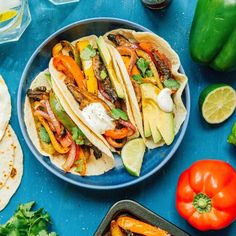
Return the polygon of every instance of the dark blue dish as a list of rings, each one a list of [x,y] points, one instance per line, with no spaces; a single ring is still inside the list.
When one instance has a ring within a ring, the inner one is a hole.
[[[57,176],[70,183],[83,187],[94,189],[114,189],[129,186],[137,183],[145,179],[153,174],[166,164],[168,160],[172,157],[179,146],[182,140],[186,130],[189,118],[190,106],[190,96],[189,87],[187,86],[183,94],[183,99],[188,112],[186,119],[175,139],[171,146],[164,146],[160,148],[148,151],[146,153],[144,160],[140,177],[132,177],[127,173],[122,164],[120,157],[116,155],[116,167],[112,170],[100,176],[82,177],[70,174],[66,174],[61,170],[54,166],[47,157],[42,156],[33,145],[28,135],[24,122],[24,104],[26,92],[35,76],[40,72],[47,68],[50,59],[52,47],[61,40],[65,39],[71,41],[91,34],[100,35],[117,28],[123,28],[132,29],[138,31],[151,31],[146,28],[137,24],[125,20],[112,18],[94,18],[77,22],[63,28],[55,33],[43,42],[37,49],[31,57],[26,66],[22,75],[18,91],[17,105],[18,117],[21,129],[26,142],[31,151],[40,163]],[[179,68],[181,72],[184,73],[183,69]]]

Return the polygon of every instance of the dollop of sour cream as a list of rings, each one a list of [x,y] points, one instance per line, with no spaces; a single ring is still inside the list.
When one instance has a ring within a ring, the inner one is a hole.
[[[166,88],[162,89],[158,95],[156,100],[160,108],[165,112],[172,112],[174,107],[173,101],[171,95],[171,90],[169,88]]]
[[[105,109],[102,105],[101,103],[91,103],[82,110],[83,117],[84,117],[87,122],[91,127],[93,130],[100,134],[104,134],[106,130],[110,130],[115,129],[115,125],[114,121],[107,113]]]

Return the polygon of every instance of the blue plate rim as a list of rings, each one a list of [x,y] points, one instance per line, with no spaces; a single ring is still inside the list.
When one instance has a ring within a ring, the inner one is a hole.
[[[118,189],[126,187],[137,184],[146,179],[154,174],[164,166],[171,158],[175,153],[179,147],[182,141],[188,126],[189,119],[191,106],[190,103],[190,91],[188,83],[187,84],[184,91],[186,95],[186,104],[187,115],[185,120],[181,127],[180,133],[178,138],[175,144],[170,152],[160,164],[156,166],[153,170],[146,174],[137,178],[126,183],[119,184],[113,185],[101,185],[85,184],[71,179],[67,176],[60,173],[54,169],[43,160],[37,153],[34,146],[29,139],[24,123],[22,108],[22,90],[26,74],[32,62],[39,52],[41,48],[47,44],[50,40],[64,31],[74,27],[79,24],[86,23],[90,23],[96,21],[98,22],[109,21],[126,24],[140,29],[140,31],[153,32],[145,27],[136,23],[123,19],[119,18],[107,17],[96,17],[78,21],[70,24],[61,28],[52,34],[39,45],[30,58],[27,63],[21,77],[18,89],[17,96],[17,108],[18,120],[20,127],[22,133],[27,145],[32,153],[36,158],[45,168],[58,177],[63,180],[76,186],[97,190],[105,190]],[[180,69],[181,73],[185,73],[181,64]]]

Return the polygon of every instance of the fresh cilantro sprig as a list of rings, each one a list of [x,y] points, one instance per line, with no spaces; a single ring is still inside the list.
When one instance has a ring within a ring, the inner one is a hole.
[[[11,236],[9,235],[16,236],[55,236],[58,235],[54,232],[50,232],[48,231],[48,227],[51,222],[49,214],[42,209],[36,210],[38,211],[33,211],[32,209],[35,203],[36,202],[30,202],[28,203],[19,205],[18,209],[16,210],[14,214],[5,224],[1,225],[0,226],[0,235],[3,236]]]

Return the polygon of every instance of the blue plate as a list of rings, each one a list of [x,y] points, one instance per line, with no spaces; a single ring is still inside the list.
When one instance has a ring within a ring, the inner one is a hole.
[[[123,28],[132,29],[138,31],[151,31],[142,26],[125,20],[112,18],[94,18],[77,22],[63,28],[52,35],[39,46],[30,59],[27,64],[22,75],[18,91],[17,109],[18,113],[18,117],[21,129],[26,142],[31,151],[40,163],[44,166],[51,172],[62,179],[77,186],[93,189],[115,189],[132,185],[142,181],[156,172],[167,163],[168,160],[172,157],[179,146],[182,140],[186,130],[189,118],[190,106],[190,96],[189,87],[187,86],[183,94],[183,100],[188,111],[186,119],[175,139],[171,146],[164,146],[160,148],[148,151],[146,153],[144,160],[140,177],[132,177],[127,173],[122,164],[120,157],[116,155],[116,167],[110,171],[100,176],[82,177],[70,174],[70,173],[65,174],[64,172],[53,165],[48,158],[41,155],[33,145],[28,135],[24,122],[24,103],[27,90],[36,75],[45,69],[48,65],[50,59],[52,47],[61,40],[65,40],[72,41],[85,36],[93,34],[98,35],[102,35],[111,30],[118,28]],[[184,73],[183,69],[179,68],[181,72]]]

